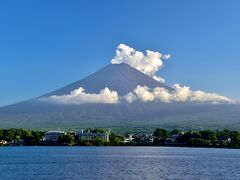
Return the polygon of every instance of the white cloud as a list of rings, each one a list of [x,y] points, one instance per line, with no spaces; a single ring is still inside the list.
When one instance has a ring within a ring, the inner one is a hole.
[[[159,87],[152,89],[147,88],[149,87],[143,86],[138,86],[134,91],[129,93],[123,97],[127,102],[132,102],[138,99],[144,102],[151,101],[174,102],[172,101],[179,102],[184,102],[188,101],[195,102],[228,102],[232,101],[228,98],[214,93],[206,93],[202,91],[193,91],[189,88],[191,87],[181,86],[178,84],[174,84],[173,87],[174,90],[171,93],[169,90]],[[163,67],[163,59],[168,59],[172,56],[170,54],[162,55],[161,53],[147,50],[145,54],[130,47],[124,44],[120,44],[116,50],[116,54],[114,58],[111,62],[113,64],[125,63],[128,64],[142,72],[156,80],[162,83],[165,83],[165,79],[156,75],[156,72]]]
[[[129,103],[132,103],[137,100],[137,96],[131,92],[127,94],[122,97],[121,99],[125,100]]]
[[[135,90],[132,92],[123,97],[127,100],[127,102],[131,103],[134,101],[139,100],[143,102],[155,101],[166,102],[164,103],[177,102],[187,102],[208,103],[228,103],[232,102],[230,99],[224,96],[219,95],[215,93],[206,93],[202,91],[193,91],[188,87],[184,86],[182,87],[178,84],[174,84],[173,87],[173,91],[168,90],[164,88],[160,87],[153,88],[151,89],[145,86],[137,86]]]
[[[137,86],[137,87],[133,92],[136,96],[137,98],[144,102],[153,101],[155,99],[154,95],[150,92],[148,87],[146,86]]]
[[[118,93],[115,91],[111,91],[107,88],[101,90],[99,94],[91,93],[93,94],[87,93],[86,93],[84,89],[81,87],[73,91],[69,94],[68,95],[56,96],[57,95],[39,99],[42,101],[46,101],[61,104],[67,104],[74,105],[90,103],[94,103],[113,104],[118,103],[119,101]]]
[[[117,64],[124,63],[128,64],[142,72],[147,75],[151,77],[156,77],[155,75],[158,70],[163,67],[163,59],[168,59],[172,56],[170,54],[164,55],[161,54],[161,53],[148,50],[147,50],[145,55],[143,52],[141,52],[136,50],[124,44],[120,44],[117,48],[115,57],[112,59],[111,63],[113,64]],[[158,77],[158,81],[159,79],[161,77]]]
[[[55,96],[45,97],[38,100],[45,101],[59,104],[74,105],[94,103],[97,104],[97,103],[106,104],[115,104],[124,101],[129,103],[133,103],[135,101],[146,102],[150,102],[152,101],[169,103],[172,102],[185,102],[208,103],[234,103],[230,99],[224,96],[219,95],[215,93],[206,93],[202,91],[193,91],[188,87],[184,86],[182,87],[178,84],[173,84],[173,91],[168,90],[162,87],[150,88],[146,86],[138,86],[131,92],[119,98],[117,91],[112,91],[107,88],[101,90],[99,94],[91,93],[86,93],[83,88],[79,88],[66,95],[59,96],[53,95]]]
[[[162,77],[156,76],[151,77],[157,81],[162,82],[160,83],[165,83],[165,79],[162,78]]]
[[[164,54],[162,59],[167,59],[171,58],[171,55],[170,54],[166,54],[165,56]]]

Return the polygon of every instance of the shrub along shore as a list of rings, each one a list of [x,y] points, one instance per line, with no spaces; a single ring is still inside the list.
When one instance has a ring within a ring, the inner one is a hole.
[[[236,148],[240,148],[240,132],[236,131],[232,131],[227,129],[223,130],[212,130],[192,131],[190,130],[185,132],[177,129],[169,131],[169,130],[158,128],[153,132],[148,134],[144,133],[131,134],[129,133],[110,133],[104,130],[100,129],[87,129],[80,134],[78,133],[67,133],[65,132],[57,136],[57,139],[52,140],[50,139],[46,140],[45,135],[46,137],[47,132],[34,131],[33,130],[12,128],[14,129],[4,129],[0,130],[0,146],[167,146],[190,147],[203,147]],[[107,135],[107,140],[100,137],[103,133]],[[82,139],[78,136],[83,136],[89,139]]]

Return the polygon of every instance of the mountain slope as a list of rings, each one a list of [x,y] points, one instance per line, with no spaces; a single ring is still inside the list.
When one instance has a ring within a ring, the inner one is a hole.
[[[132,91],[139,85],[145,85],[151,88],[156,87],[163,87],[168,89],[172,89],[171,88],[162,83],[159,82],[147,76],[146,75],[127,64],[121,63],[123,64],[111,64],[94,73],[83,79],[79,81],[75,82],[60,89],[45,95],[43,96],[59,95],[70,94],[70,92],[80,87],[84,88],[86,92],[91,93],[98,93],[107,86],[110,90],[114,90],[117,91],[120,96],[127,94],[127,93]]]
[[[131,104],[127,103],[111,104],[92,104],[70,105],[62,105],[39,101],[37,97],[30,100],[0,108],[0,128],[5,128],[18,127],[40,129],[69,128],[104,127],[132,128],[141,127],[143,128],[160,126],[170,128],[230,128],[240,130],[240,106],[232,104],[224,104],[220,105],[206,104],[182,103],[168,103],[152,102],[144,103],[136,102]],[[109,65],[85,78],[69,85],[39,97],[46,97],[54,95],[61,95],[68,94],[72,91],[81,87],[85,89],[87,93],[98,93],[107,86],[110,90],[116,90],[120,96],[124,95],[132,91],[139,85],[145,85],[151,88],[158,87],[163,87],[170,90],[173,89],[147,76],[141,72],[126,64],[116,64],[114,65]]]
[[[75,82],[64,87],[54,91],[38,97],[18,103],[10,105],[0,108],[0,113],[4,111],[6,112],[10,111],[11,113],[18,112],[26,112],[34,110],[35,111],[44,109],[48,109],[49,107],[54,108],[55,106],[51,104],[46,103],[39,101],[39,98],[52,96],[55,95],[60,96],[69,94],[73,91],[81,87],[85,89],[85,92],[90,93],[98,93],[107,86],[111,90],[117,91],[119,96],[124,95],[132,91],[139,85],[143,86],[145,85],[151,88],[158,87],[163,87],[167,89],[172,90],[173,89],[166,85],[155,80],[134,68],[127,64],[122,63],[120,64],[111,64],[86,77],[83,79]]]
[[[225,105],[208,105],[184,103],[160,103],[150,102],[148,103],[100,104],[86,104],[75,106],[68,106],[48,104],[37,104],[31,103],[31,105],[26,106],[21,109],[13,109],[10,111],[0,110],[0,128],[9,128],[16,127],[40,129],[46,129],[67,128],[76,129],[93,127],[118,128],[118,129],[125,128],[142,128],[144,129],[160,127],[170,128],[193,129],[209,128],[214,129],[222,129],[227,128],[240,130],[240,106],[227,104]]]

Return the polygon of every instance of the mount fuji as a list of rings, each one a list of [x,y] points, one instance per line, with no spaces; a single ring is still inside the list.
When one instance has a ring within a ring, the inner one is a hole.
[[[168,103],[152,101],[153,102],[141,102],[137,101],[132,103],[92,103],[70,104],[53,103],[48,101],[41,101],[40,99],[51,97],[65,96],[70,94],[75,90],[81,87],[89,94],[96,94],[106,87],[110,90],[116,92],[121,97],[135,90],[137,86],[145,86],[149,88],[154,88],[158,87],[163,88],[170,92],[174,89],[165,84],[155,80],[127,64],[122,63],[120,64],[112,64],[105,67],[81,80],[54,91],[26,101],[0,108],[0,128],[11,128],[16,127],[36,129],[45,129],[58,128],[73,129],[91,127],[97,127],[126,128],[130,129],[134,128],[149,129],[159,126],[167,128],[189,128],[193,129],[206,128],[230,128],[240,130],[240,106],[237,104],[217,104],[185,102],[174,102]]]

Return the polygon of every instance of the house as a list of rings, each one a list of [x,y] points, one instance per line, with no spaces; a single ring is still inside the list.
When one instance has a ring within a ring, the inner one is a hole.
[[[154,139],[153,135],[151,134],[140,134],[135,136],[137,141],[137,142],[146,143],[153,143]]]
[[[173,134],[171,137],[167,138],[166,139],[168,143],[176,143],[178,138],[179,138],[179,135],[177,134]]]
[[[8,144],[8,142],[4,140],[0,140],[0,146],[3,146]]]
[[[50,131],[46,132],[43,138],[43,141],[50,141],[55,142],[59,141],[59,139],[65,135],[67,134],[63,131],[58,130],[56,131]]]
[[[173,134],[171,137],[167,138],[166,139],[166,144],[170,144],[168,145],[172,144],[176,144],[175,145],[179,144],[178,141],[179,137],[180,137],[185,133],[183,132],[182,132],[178,134]]]
[[[9,141],[8,145],[11,146],[24,146],[25,144],[24,140],[22,139],[18,139],[20,140],[15,140]]]
[[[230,138],[224,139],[226,138],[220,138],[220,142],[225,145],[230,144],[231,144],[232,139]]]
[[[129,134],[127,138],[126,136],[124,139],[124,143],[128,143],[133,141],[133,139],[134,139],[132,134]]]
[[[95,133],[91,132],[83,132],[83,129],[81,132],[77,134],[78,136],[79,141],[94,141],[98,139],[102,140],[106,142],[109,142],[109,132],[99,133],[100,132]]]

